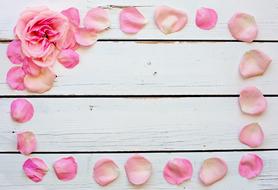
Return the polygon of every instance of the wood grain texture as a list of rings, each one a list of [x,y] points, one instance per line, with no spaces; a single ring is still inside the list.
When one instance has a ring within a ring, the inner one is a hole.
[[[72,6],[79,8],[82,16],[82,18],[91,7],[102,6],[109,8],[112,25],[110,31],[100,36],[100,39],[154,39],[199,40],[229,40],[233,39],[230,34],[227,28],[227,23],[234,13],[239,11],[248,13],[255,16],[259,27],[259,33],[258,40],[278,40],[278,1],[274,0],[269,0],[265,1],[259,0],[224,0],[189,0],[185,1],[179,0],[142,0],[138,1],[130,0],[69,0],[26,0],[22,1],[14,0],[10,0],[1,2],[0,13],[1,11],[0,26],[0,39],[5,40],[9,40],[14,38],[12,32],[20,13],[28,6],[37,6],[46,5],[55,10],[59,11]],[[161,5],[166,5],[186,11],[189,17],[189,24],[180,32],[169,35],[165,35],[160,32],[155,25],[153,19],[153,15],[155,7]],[[119,30],[118,15],[120,8],[126,6],[138,6],[139,10],[144,14],[149,21],[149,24],[141,32],[136,35],[128,35],[124,34]],[[217,27],[210,31],[204,31],[197,28],[194,23],[196,10],[202,6],[215,8],[219,15],[219,19]]]

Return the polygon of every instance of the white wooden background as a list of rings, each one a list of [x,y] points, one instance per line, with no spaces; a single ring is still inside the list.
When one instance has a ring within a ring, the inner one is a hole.
[[[35,190],[78,189],[82,190],[101,189],[93,180],[91,174],[93,165],[98,158],[109,157],[115,160],[121,168],[121,175],[118,181],[103,189],[165,189],[262,190],[278,190],[278,58],[278,0],[137,0],[9,0],[0,2],[0,54],[1,58],[0,81],[0,162],[0,190]],[[13,39],[12,29],[21,12],[26,6],[46,5],[53,9],[60,10],[73,6],[78,7],[83,15],[93,6],[103,6],[109,8],[112,22],[111,30],[102,35],[97,45],[86,50],[80,50],[81,64],[73,70],[66,70],[57,65],[58,76],[53,89],[43,95],[29,94],[10,90],[5,82],[6,73],[11,65],[6,57],[6,48],[9,41]],[[26,158],[16,151],[15,133],[23,130],[32,130],[38,135],[38,152],[34,155],[44,158],[49,166],[60,156],[71,155],[75,156],[79,164],[78,176],[75,180],[66,183],[58,181],[51,170],[42,183],[34,184],[24,176],[21,167]],[[165,35],[157,30],[152,19],[155,6],[163,4],[185,10],[189,17],[189,23],[185,29],[175,34]],[[227,29],[227,21],[237,10],[255,15],[260,30],[257,41],[251,44],[241,43],[232,39]],[[238,74],[238,64],[244,52],[254,48],[261,49],[272,57],[273,61],[265,76],[243,81]],[[128,184],[122,167],[126,159],[134,153],[138,152],[150,159],[154,166],[154,173],[150,181],[144,187],[136,188]],[[237,97],[240,89],[248,85],[254,85],[260,88],[267,97],[269,107],[266,113],[258,117],[250,117],[242,114],[238,108]],[[178,187],[167,184],[162,176],[162,170],[167,160],[174,157],[185,157],[191,160],[194,166],[194,178]],[[198,171],[203,160],[212,156],[219,156],[227,161],[229,172],[225,179],[208,188],[203,187],[198,180]],[[125,6],[137,6],[149,20],[149,24],[139,34],[128,36],[119,31],[118,16],[120,8]],[[265,165],[262,175],[253,180],[248,181],[240,177],[237,171],[239,161],[242,155],[251,151],[254,151],[264,159]],[[266,136],[264,144],[257,150],[252,150],[238,142],[238,134],[242,126],[255,121],[262,125]],[[25,96],[32,102],[36,110],[34,118],[29,123],[19,124],[11,121],[9,114],[10,101],[19,96]],[[194,26],[194,18],[196,9],[203,6],[215,8],[219,15],[219,22],[215,29],[210,31],[202,31]]]

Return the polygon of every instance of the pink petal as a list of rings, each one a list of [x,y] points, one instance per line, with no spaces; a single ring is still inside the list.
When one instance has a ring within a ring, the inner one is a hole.
[[[143,15],[134,7],[128,7],[121,10],[119,18],[120,20],[120,28],[122,32],[130,34],[134,34],[139,32],[147,23],[147,21]]]
[[[151,176],[152,172],[152,164],[145,158],[139,155],[135,155],[131,157],[130,157],[125,164],[125,168],[126,174],[130,183],[136,185],[141,185],[147,182]]]
[[[9,43],[7,50],[7,56],[12,63],[17,64],[22,64],[24,63],[26,58],[27,58],[23,53],[21,47],[21,41],[19,40],[13,40],[13,41]]]
[[[187,159],[175,158],[175,159],[168,161],[168,162],[164,168],[163,175],[167,182],[174,185],[179,185],[186,181],[191,179],[192,178],[193,168],[191,162],[188,160]]]
[[[251,50],[247,52],[246,52],[243,57],[241,61],[239,69],[240,69],[240,73],[243,78],[248,78],[260,75],[263,75],[266,70],[271,62],[272,62],[272,59],[264,53],[258,50]]]
[[[67,158],[62,158],[56,161],[53,166],[54,168],[55,173],[59,180],[66,181],[68,181],[74,179],[77,174],[77,167],[78,167],[76,162],[74,158],[72,157],[65,157]]]
[[[195,22],[198,27],[205,30],[209,30],[215,27],[216,24],[218,19],[218,16],[215,10],[210,8],[203,8],[205,7],[198,9],[196,13],[196,17]]]
[[[95,8],[93,8],[87,12],[87,13],[84,19],[84,25],[87,29],[91,29],[97,32],[97,33],[101,32],[105,30],[110,27],[110,22],[107,10],[99,7]]]
[[[240,93],[239,101],[240,107],[242,112],[249,115],[259,115],[263,113],[266,110],[267,106],[267,102],[265,98],[261,92],[255,87],[250,86],[252,87],[247,87],[243,89]]]
[[[78,63],[79,65],[79,54],[74,51],[75,50],[69,49],[65,49],[67,50],[62,50],[58,57],[58,60],[64,67],[69,68],[74,68]]]
[[[24,70],[20,67],[13,67],[7,72],[6,81],[8,85],[9,85],[11,89],[18,90],[23,90],[25,89],[24,82],[23,83],[25,75],[25,74]]]
[[[93,172],[93,176],[95,180],[99,185],[104,186],[105,186],[111,183],[119,177],[119,169],[118,167],[113,160],[109,159],[102,159],[98,161],[97,161],[94,167]]]
[[[26,122],[32,119],[34,113],[34,109],[33,106],[28,100],[24,99],[17,99],[12,102],[10,107],[11,115],[12,119],[17,122],[22,123]]]
[[[90,46],[96,43],[97,41],[97,34],[94,30],[90,29],[82,28],[77,28],[75,32],[75,38],[77,43],[82,46]]]
[[[239,174],[243,177],[247,178],[248,179],[252,179],[258,176],[262,172],[263,168],[263,161],[258,155],[252,154],[245,154],[241,159],[239,165]]]
[[[29,132],[25,132],[19,133],[17,135],[17,150],[19,150],[21,154],[28,155],[29,155],[36,150],[37,145],[36,138],[34,134],[34,133],[27,131]]]
[[[239,138],[242,143],[247,145],[252,148],[258,147],[263,144],[264,138],[264,134],[259,124],[257,123],[252,123],[246,126],[241,130]]]
[[[27,90],[31,92],[38,93],[43,93],[51,89],[53,85],[56,75],[48,68],[44,68],[42,69],[41,69],[40,73],[38,76],[26,75],[24,79],[24,84]]]
[[[236,13],[230,20],[228,24],[228,27],[232,36],[236,39],[242,41],[247,42],[251,42],[255,40],[257,36],[258,30],[256,22],[254,17],[248,14],[244,13]]]
[[[218,158],[210,158],[204,161],[200,170],[199,177],[202,183],[206,186],[212,185],[213,184],[222,179],[226,176],[227,172],[227,166],[225,162],[222,159]]]
[[[30,158],[26,160],[23,165],[23,170],[26,176],[30,179],[35,182],[39,182],[42,181],[43,177],[45,176],[48,171],[48,167],[47,166],[43,160],[39,158]]]
[[[155,20],[156,24],[161,31],[166,34],[177,32],[184,28],[188,21],[188,19],[186,13],[180,10],[175,9],[165,6],[159,6],[161,7],[157,7],[155,13]]]
[[[38,76],[40,74],[41,68],[42,67],[40,67],[33,62],[29,57],[27,60],[26,58],[26,62],[24,62],[23,66],[22,64],[22,69],[23,69],[25,73],[33,76]]]
[[[80,23],[80,17],[79,10],[76,8],[73,7],[69,8],[65,10],[64,9],[61,13],[68,18],[68,19],[71,23],[77,27],[79,27]]]

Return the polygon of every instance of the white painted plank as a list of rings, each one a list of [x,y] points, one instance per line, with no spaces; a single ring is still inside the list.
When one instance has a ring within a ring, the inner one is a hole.
[[[221,43],[206,42],[192,43],[187,42],[177,43],[161,43],[109,42],[99,42],[96,46],[85,50],[80,50],[81,62],[77,67],[71,70],[63,69],[59,63],[55,64],[58,77],[53,88],[45,94],[58,95],[146,95],[161,95],[206,94],[238,94],[241,88],[248,85],[255,85],[259,88],[266,94],[278,94],[278,79],[277,75],[278,71],[278,43],[263,43],[243,44],[231,42]],[[271,56],[273,60],[271,65],[263,77],[258,77],[247,80],[243,80],[240,76],[238,70],[238,66],[242,56],[247,51],[254,48],[262,50]],[[6,83],[6,73],[12,65],[6,57],[6,50],[7,44],[0,44],[0,56],[2,57],[0,75],[0,95],[9,95],[28,94],[25,92],[17,92],[10,89]]]
[[[66,155],[55,154],[33,155],[43,158],[49,166],[50,170],[44,179],[41,183],[36,184],[27,179],[24,175],[21,168],[23,163],[26,158],[20,155],[4,154],[0,156],[0,163],[6,163],[1,167],[0,178],[0,190],[20,190],[24,189],[33,190],[54,190],[58,189],[69,190],[79,189],[80,190],[103,189],[123,190],[140,189],[150,190],[157,189],[168,189],[206,190],[210,189],[217,190],[232,190],[236,189],[245,190],[274,190],[278,189],[278,158],[278,152],[255,152],[263,158],[264,162],[264,169],[260,176],[252,180],[247,180],[239,176],[238,171],[238,164],[241,157],[246,152],[233,152],[225,153],[221,152],[217,153],[169,153],[143,154],[153,163],[153,175],[145,186],[135,187],[129,184],[125,175],[123,166],[127,158],[132,154],[75,154],[79,167],[78,175],[73,181],[67,182],[61,182],[56,177],[51,166],[55,160]],[[175,157],[183,157],[191,160],[194,168],[193,177],[191,180],[179,186],[169,185],[164,179],[162,175],[163,168],[166,162]],[[205,187],[200,184],[198,177],[198,172],[203,160],[214,156],[220,157],[225,160],[228,166],[228,174],[224,179],[209,187]],[[120,178],[105,188],[102,188],[96,184],[92,178],[92,167],[97,160],[104,157],[108,157],[116,161],[120,168]]]
[[[277,9],[278,5],[278,0],[269,0],[265,1],[259,0],[207,0],[189,0],[185,1],[179,0],[141,0],[136,2],[132,0],[53,0],[11,0],[7,1],[2,1],[0,9],[1,14],[0,23],[0,39],[12,39],[13,35],[12,32],[20,13],[28,6],[46,5],[55,10],[59,11],[72,6],[79,8],[83,17],[90,7],[101,6],[109,7],[109,5],[126,6],[139,6],[139,10],[144,14],[149,21],[149,24],[141,32],[136,35],[125,35],[119,30],[118,15],[120,8],[111,8],[110,11],[112,25],[111,30],[100,37],[102,39],[176,39],[199,40],[229,40],[233,39],[229,33],[227,27],[227,23],[234,13],[240,11],[248,13],[255,16],[260,30],[258,40],[278,40],[278,13]],[[155,7],[160,5],[166,5],[181,9],[187,12],[189,19],[188,25],[180,32],[169,35],[165,35],[160,32],[155,25],[153,19],[153,15]],[[219,15],[219,22],[215,29],[208,31],[204,31],[197,28],[194,23],[195,17],[195,13],[198,8],[203,6],[215,8]]]
[[[38,143],[38,151],[124,151],[171,150],[200,150],[245,149],[249,148],[239,142],[238,137],[241,128],[245,125],[252,122],[259,122],[262,126],[266,136],[264,144],[259,148],[266,149],[278,147],[278,130],[277,125],[278,101],[278,97],[267,98],[269,107],[266,113],[259,117],[251,117],[241,114],[238,105],[237,98],[80,98],[48,98],[44,99],[40,98],[31,99],[36,111],[34,117],[30,122],[23,124],[18,124],[13,122],[10,117],[9,108],[12,99],[2,99],[0,107],[0,116],[1,120],[0,125],[0,152],[16,151],[16,137],[15,133],[26,130],[31,130],[37,135]]]

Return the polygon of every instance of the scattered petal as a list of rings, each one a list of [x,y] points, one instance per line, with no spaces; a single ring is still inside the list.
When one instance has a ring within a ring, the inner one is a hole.
[[[198,27],[205,30],[209,30],[215,27],[216,23],[217,23],[218,17],[217,13],[214,9],[208,8],[203,8],[205,7],[198,9],[196,13],[196,17],[195,22]]]
[[[72,7],[70,8],[69,8],[65,10],[64,9],[61,13],[68,18],[68,19],[71,23],[72,24],[77,27],[79,27],[80,23],[80,17],[79,10],[76,8]]]
[[[259,115],[263,113],[266,110],[267,106],[267,102],[265,98],[261,92],[260,91],[260,90],[255,87],[251,86],[252,87],[247,87],[243,89],[240,93],[239,101],[240,107],[242,112],[249,115]]]
[[[263,144],[264,138],[264,134],[259,124],[257,123],[252,123],[246,126],[241,130],[239,138],[241,143],[245,144],[252,148],[258,147]]]
[[[131,157],[130,157],[125,164],[125,168],[126,174],[130,183],[134,185],[141,185],[147,182],[151,176],[152,172],[152,164],[145,158],[139,155],[135,155]]]
[[[110,27],[110,22],[107,10],[99,7],[95,8],[93,8],[87,12],[87,13],[84,19],[84,25],[87,29],[91,29],[97,32],[97,33],[101,32],[105,30]]]
[[[11,89],[18,90],[23,90],[25,89],[24,82],[25,73],[23,69],[20,67],[15,66],[17,67],[13,67],[7,72],[6,81],[8,85],[9,85]]]
[[[19,133],[17,135],[17,150],[19,150],[21,154],[25,155],[29,155],[36,150],[37,145],[36,138],[34,134],[34,133],[27,131],[29,132],[25,132]]]
[[[191,162],[188,160],[187,159],[175,158],[175,159],[168,161],[168,162],[164,168],[163,175],[167,182],[174,185],[179,185],[186,181],[191,179],[192,178],[193,168]]]
[[[23,53],[21,47],[21,41],[19,40],[13,40],[13,41],[9,43],[7,50],[7,56],[12,63],[17,64],[23,64],[25,61],[26,57]]]
[[[62,158],[56,161],[53,166],[57,177],[59,178],[57,179],[64,181],[68,181],[74,179],[77,174],[77,164],[74,158],[72,157],[65,157],[67,158]]]
[[[263,168],[263,161],[258,155],[254,154],[245,154],[241,159],[239,165],[239,174],[243,177],[248,179],[252,179],[258,176],[262,172]]]
[[[27,58],[23,65],[22,64],[22,69],[23,69],[25,73],[33,76],[38,76],[40,73],[41,67],[40,67],[33,62],[30,58]]]
[[[58,57],[58,61],[65,67],[71,69],[69,68],[74,68],[78,63],[79,65],[79,54],[73,50],[71,49],[65,49],[67,50],[62,50]]]
[[[272,61],[272,59],[264,53],[258,50],[251,50],[247,52],[246,52],[243,57],[241,61],[239,69],[240,69],[240,73],[243,78],[248,78],[256,76],[263,75],[264,73],[267,69],[269,65]]]
[[[129,7],[122,9],[122,11],[120,13],[120,18],[119,16],[120,22],[120,28],[122,32],[129,34],[134,34],[139,32],[147,23],[147,21],[145,17],[139,12],[137,8],[133,7]]]
[[[77,43],[82,46],[90,46],[96,43],[97,41],[97,34],[94,30],[90,29],[82,28],[77,28],[75,32],[75,38]]]
[[[213,184],[222,179],[226,176],[227,172],[227,166],[225,162],[222,159],[218,158],[210,158],[204,161],[200,170],[199,177],[202,183],[206,186],[212,185]]]
[[[98,161],[97,161],[94,167],[93,172],[93,176],[95,180],[99,185],[104,186],[105,186],[111,183],[116,180],[119,176],[119,169],[118,167],[113,160],[109,159],[102,159]]]
[[[42,181],[44,176],[45,176],[48,171],[48,167],[47,166],[43,160],[39,158],[30,158],[26,160],[23,165],[23,170],[26,176],[33,181],[37,183],[38,182]]]
[[[248,14],[244,13],[236,13],[230,20],[228,24],[228,27],[232,36],[236,39],[242,41],[247,42],[251,42],[255,40],[257,36],[258,30],[256,22],[254,17]]]
[[[164,6],[160,6],[156,8],[155,15],[155,20],[156,24],[161,31],[166,34],[177,32],[184,28],[188,21],[188,19],[186,13],[180,10],[174,9],[170,7]]]
[[[32,119],[34,113],[34,109],[33,106],[28,100],[24,99],[17,99],[12,102],[10,107],[11,115],[12,119],[17,122],[22,123],[26,122]]]

